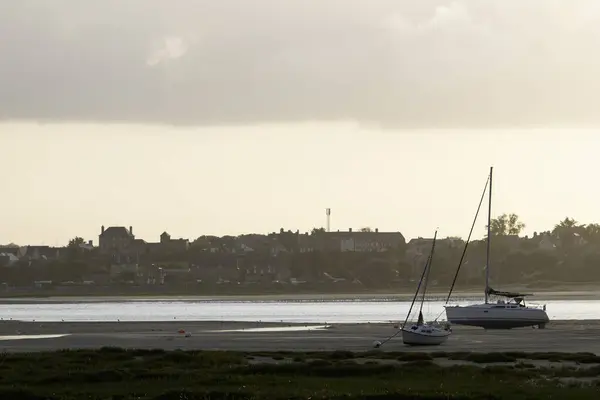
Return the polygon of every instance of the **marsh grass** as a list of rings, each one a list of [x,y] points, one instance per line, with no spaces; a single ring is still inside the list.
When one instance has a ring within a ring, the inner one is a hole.
[[[597,400],[600,365],[592,365],[597,356],[587,353],[572,354],[556,353],[459,353],[373,352],[353,353],[344,351],[299,353],[287,352],[259,353],[208,351],[126,350],[117,348],[104,348],[97,350],[79,350],[42,353],[0,354],[0,398],[20,400],[115,399],[163,400],[208,399],[298,399],[302,398],[387,400],[392,399],[590,399]],[[533,360],[566,361],[571,363],[558,368],[536,367]],[[463,365],[441,366],[436,359],[470,361]],[[560,383],[563,378],[586,379],[587,386],[574,381],[568,384]]]

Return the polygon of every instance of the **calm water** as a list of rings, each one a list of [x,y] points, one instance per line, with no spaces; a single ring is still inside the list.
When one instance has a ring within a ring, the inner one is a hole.
[[[130,301],[120,302],[14,304],[0,304],[0,318],[5,319],[36,321],[166,321],[175,320],[218,321],[245,321],[323,323],[383,322],[403,320],[410,306],[410,302],[386,301],[333,301],[261,302],[207,301]],[[600,301],[545,301],[550,319],[600,319]],[[423,309],[426,319],[432,319],[441,314],[444,319],[443,302],[427,302]]]

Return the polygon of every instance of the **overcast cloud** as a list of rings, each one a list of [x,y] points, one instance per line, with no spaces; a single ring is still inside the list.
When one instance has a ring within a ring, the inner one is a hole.
[[[432,127],[534,125],[599,125],[600,83],[599,75],[600,4],[598,0],[455,1],[423,0],[116,0],[93,1],[63,0],[0,1],[0,119],[190,124],[203,125],[353,119],[361,123],[395,127]]]

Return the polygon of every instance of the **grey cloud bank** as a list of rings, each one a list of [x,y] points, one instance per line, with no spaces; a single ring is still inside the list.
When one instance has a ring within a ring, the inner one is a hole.
[[[520,125],[597,125],[600,121],[600,81],[596,78],[600,59],[597,49],[600,37],[600,4],[597,0],[559,1],[515,1],[285,0],[198,0],[52,1],[22,0],[0,2],[0,115],[1,119],[156,123],[198,125],[239,124],[312,120],[348,120],[393,127],[466,127]]]

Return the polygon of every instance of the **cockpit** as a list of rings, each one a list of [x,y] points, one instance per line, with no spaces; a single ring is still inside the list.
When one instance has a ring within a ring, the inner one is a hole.
[[[501,299],[497,300],[496,304],[498,308],[521,308],[526,307],[525,303],[523,298],[512,298],[512,299],[508,301]]]

